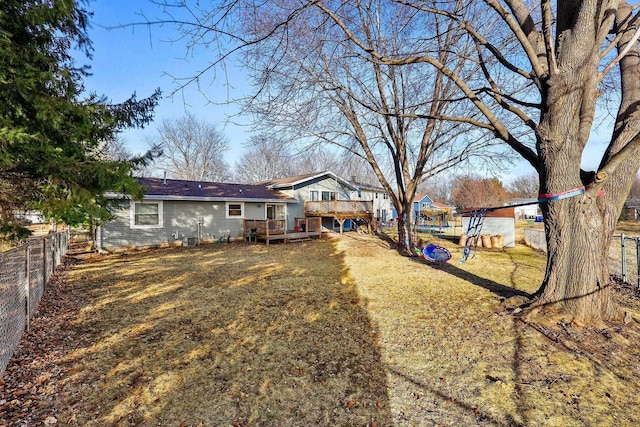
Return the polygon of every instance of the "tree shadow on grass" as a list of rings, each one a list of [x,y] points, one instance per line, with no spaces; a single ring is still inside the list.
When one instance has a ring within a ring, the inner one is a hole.
[[[466,281],[474,285],[482,287],[503,298],[510,298],[516,296],[522,296],[527,298],[531,298],[532,294],[526,292],[515,288],[506,286],[492,280],[481,277],[457,267],[453,261],[441,263],[439,262],[429,262],[417,257],[413,257],[410,259],[414,262],[427,265],[432,268],[441,270],[456,277]],[[388,244],[390,249],[396,249],[397,243],[390,235],[383,233],[379,233],[378,236],[380,239]]]
[[[442,404],[450,404],[454,405],[468,417],[477,419],[478,425],[490,425],[516,427],[525,426],[512,418],[505,423],[492,417],[488,414],[484,413],[476,406],[457,399],[454,396],[446,394],[434,387],[430,386],[406,373],[397,368],[391,367],[388,369],[390,373],[408,382],[422,390],[423,393],[435,396],[438,401]]]
[[[67,362],[75,368],[66,379],[66,408],[61,408],[60,422],[82,425],[181,425],[334,425],[392,425],[387,392],[386,377],[375,332],[354,285],[348,279],[343,257],[331,242],[310,242],[301,244],[268,246],[235,244],[195,248],[163,250],[109,259],[109,269],[100,264],[87,266],[73,285],[86,291],[91,300],[74,327],[85,332],[86,343],[72,353]]]
[[[509,287],[495,281],[481,277],[457,267],[453,262],[438,263],[434,262],[427,262],[417,257],[411,259],[415,262],[427,265],[432,268],[440,270],[466,281],[476,286],[482,287],[499,296],[507,299],[516,296],[531,298],[532,294],[515,288]]]

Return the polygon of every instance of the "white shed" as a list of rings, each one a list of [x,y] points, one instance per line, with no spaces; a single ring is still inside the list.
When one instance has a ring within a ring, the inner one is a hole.
[[[483,224],[481,230],[481,235],[502,235],[504,238],[504,247],[515,247],[515,208],[511,207],[506,207],[491,212],[487,212],[483,220]],[[469,213],[463,213],[462,222],[462,227],[463,233],[466,233],[470,219]]]

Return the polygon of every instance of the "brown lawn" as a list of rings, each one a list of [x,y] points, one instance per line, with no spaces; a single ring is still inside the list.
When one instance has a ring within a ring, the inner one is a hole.
[[[441,239],[434,242],[450,247],[454,258],[447,264],[432,264],[399,256],[384,239],[353,234],[343,238],[286,245],[231,244],[160,250],[89,258],[73,265],[48,298],[55,311],[47,311],[47,298],[28,338],[38,346],[24,343],[0,382],[0,425],[33,425],[254,426],[462,426],[525,426],[640,425],[640,305],[628,289],[617,296],[633,316],[629,324],[615,324],[605,331],[575,329],[559,318],[543,323],[529,323],[510,312],[518,296],[533,293],[543,274],[544,257],[524,247],[505,250],[479,250],[475,259],[460,265],[460,250]]]

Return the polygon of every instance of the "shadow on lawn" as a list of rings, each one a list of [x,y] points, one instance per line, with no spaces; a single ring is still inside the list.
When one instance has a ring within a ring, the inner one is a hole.
[[[457,400],[454,396],[448,395],[442,392],[435,387],[431,387],[423,382],[407,374],[403,373],[400,369],[391,367],[393,368],[388,368],[390,373],[412,384],[420,389],[425,393],[433,394],[439,399],[442,404],[446,403],[454,405],[463,412],[477,419],[480,425],[489,424],[499,426],[520,427],[527,424],[522,424],[511,418],[508,422],[502,422],[479,410],[477,406],[471,405],[465,402]]]
[[[483,278],[462,269],[458,268],[453,260],[445,263],[427,262],[417,257],[412,257],[411,260],[418,263],[428,265],[433,268],[441,270],[470,283],[484,288],[503,298],[508,298],[516,296],[522,296],[530,298],[532,295],[524,291],[509,287],[489,279]],[[390,249],[396,249],[397,243],[390,235],[383,233],[379,233],[378,237],[387,244]]]
[[[105,259],[79,269],[81,279],[72,285],[85,290],[90,299],[88,308],[74,326],[85,333],[86,345],[72,354],[68,362],[76,367],[68,381],[66,404],[61,421],[79,425],[274,425],[392,425],[387,392],[386,374],[382,365],[377,335],[366,312],[359,304],[360,298],[348,277],[343,257],[331,242],[311,242],[297,245],[255,245],[235,244],[155,251]]]
[[[457,267],[453,262],[439,263],[428,263],[416,257],[417,258],[412,258],[413,261],[428,265],[433,268],[440,270],[466,281],[476,286],[482,287],[499,296],[507,299],[516,296],[521,296],[531,298],[532,294],[526,292],[515,288],[509,287],[492,280],[481,277]]]

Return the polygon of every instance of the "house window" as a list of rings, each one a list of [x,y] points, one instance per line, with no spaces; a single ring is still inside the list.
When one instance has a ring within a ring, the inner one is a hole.
[[[285,211],[285,205],[281,204],[266,204],[266,215],[267,219],[278,220],[283,220],[286,218]]]
[[[388,194],[384,193],[383,195],[383,199],[389,199],[389,198]]]
[[[336,200],[336,193],[333,191],[322,191],[322,199],[323,201],[332,200]]]
[[[381,218],[381,211],[380,209],[376,209],[376,217],[379,221]]]
[[[244,203],[240,202],[227,202],[226,205],[226,218],[243,218],[244,216]]]
[[[132,202],[130,213],[131,211],[130,222],[130,228],[134,229],[157,228],[163,228],[163,208],[162,201],[146,201],[144,202]]]
[[[388,210],[384,209],[382,211],[382,221],[387,221],[387,211]]]
[[[358,198],[362,198],[362,191],[360,190],[358,190]]]
[[[378,194],[376,191],[375,196],[375,198],[378,199]]]
[[[311,190],[310,193],[310,200],[313,201],[318,201],[319,199],[319,192],[316,190]]]

